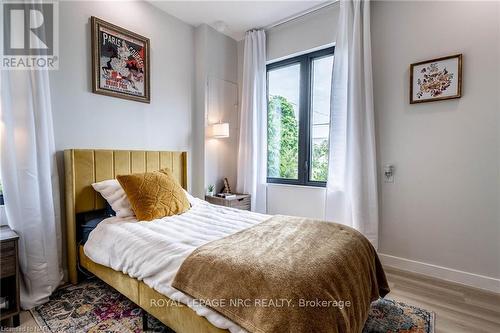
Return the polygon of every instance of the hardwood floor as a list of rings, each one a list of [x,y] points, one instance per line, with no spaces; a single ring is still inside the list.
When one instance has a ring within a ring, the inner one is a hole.
[[[461,285],[440,280],[417,274],[386,267],[386,272],[392,292],[386,297],[423,308],[436,313],[435,333],[495,333],[500,332],[500,295]],[[31,332],[41,332],[33,318],[29,312],[25,311],[21,314],[21,325],[18,329],[13,331],[26,332],[27,328]]]
[[[478,289],[396,269],[385,267],[388,280],[392,291],[388,296],[389,298],[420,307],[436,313],[435,333],[453,333],[500,332],[500,295]]]

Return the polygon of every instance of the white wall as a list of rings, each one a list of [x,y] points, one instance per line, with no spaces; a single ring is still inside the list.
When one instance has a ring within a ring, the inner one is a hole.
[[[195,29],[196,68],[196,108],[193,128],[195,133],[196,147],[201,147],[196,152],[196,163],[194,167],[196,175],[194,181],[193,194],[202,198],[209,184],[216,184],[216,190],[221,190],[223,177],[227,177],[231,186],[235,188],[236,176],[236,161],[239,130],[238,106],[238,69],[237,42],[230,38],[218,32],[204,23]],[[231,137],[222,139],[211,138],[210,125],[219,121],[229,123]]]
[[[210,184],[215,184],[218,192],[223,186],[223,177],[228,178],[231,189],[235,189],[236,181],[237,158],[239,129],[238,95],[237,54],[237,41],[218,32],[207,25],[208,45],[208,90],[207,127],[220,121],[229,123],[230,133],[229,138],[219,139],[213,138],[209,127],[206,132],[205,141],[205,188]]]
[[[294,20],[270,29],[266,32],[267,42],[267,61],[270,62],[279,60],[283,58],[287,58],[295,54],[310,50],[330,44],[335,41],[338,18],[339,3],[336,3],[332,5]]]
[[[60,57],[59,70],[50,72],[56,149],[77,148],[150,149],[167,150],[186,150],[191,152],[191,124],[194,90],[194,28],[163,12],[145,2],[120,2],[59,2],[60,32]],[[95,16],[150,38],[151,42],[151,105],[91,93],[91,75],[90,16]]]
[[[205,131],[207,100],[207,47],[207,29],[202,26],[195,29],[195,82],[195,107],[193,111],[192,125],[193,133],[193,141],[192,176],[192,195],[202,198],[205,192],[205,173],[204,169],[205,163]]]
[[[324,218],[325,194],[325,188],[321,188],[305,186],[301,186],[278,184],[268,184],[267,189],[267,214],[282,214],[294,216],[300,216],[323,220]]]
[[[498,2],[389,2],[375,1],[372,7],[372,43],[379,165],[390,162],[396,165],[395,184],[381,184],[380,191],[381,208],[380,251],[390,255],[500,279],[500,215],[499,211],[500,189],[500,104],[498,98],[500,91],[499,79],[500,43]],[[456,100],[410,105],[408,101],[409,64],[414,62],[463,52],[463,97]],[[392,263],[406,263],[390,257]]]

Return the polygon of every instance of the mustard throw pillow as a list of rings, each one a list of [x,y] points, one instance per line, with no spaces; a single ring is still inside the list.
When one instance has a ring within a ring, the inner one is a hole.
[[[129,200],[133,210],[138,220],[145,221],[150,221],[155,219],[185,213],[190,207],[189,202],[181,186],[172,175],[170,169],[162,169],[164,170],[150,172],[127,175],[118,175],[117,179],[123,188]]]

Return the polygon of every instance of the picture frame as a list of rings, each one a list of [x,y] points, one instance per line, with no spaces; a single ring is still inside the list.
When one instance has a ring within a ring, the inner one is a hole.
[[[410,65],[410,95],[409,93],[410,104],[438,101],[460,98],[462,93],[462,54],[448,56],[414,63]]]
[[[146,103],[150,103],[151,98],[150,93],[150,39],[93,16],[91,18],[91,41],[92,63],[92,92],[98,94],[131,100]]]

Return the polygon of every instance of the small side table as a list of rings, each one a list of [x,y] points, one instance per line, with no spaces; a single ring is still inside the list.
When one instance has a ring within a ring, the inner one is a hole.
[[[208,195],[205,196],[205,200],[210,203],[217,205],[235,208],[243,210],[251,210],[251,198],[250,194],[236,194],[236,197],[228,199],[216,196],[212,196]]]
[[[0,297],[2,298],[5,308],[0,309],[0,315],[1,321],[8,319],[12,319],[12,324],[15,328],[20,325],[19,312],[20,314],[20,293],[19,278],[18,255],[18,242],[19,236],[7,226],[0,226],[0,286],[1,284]]]

